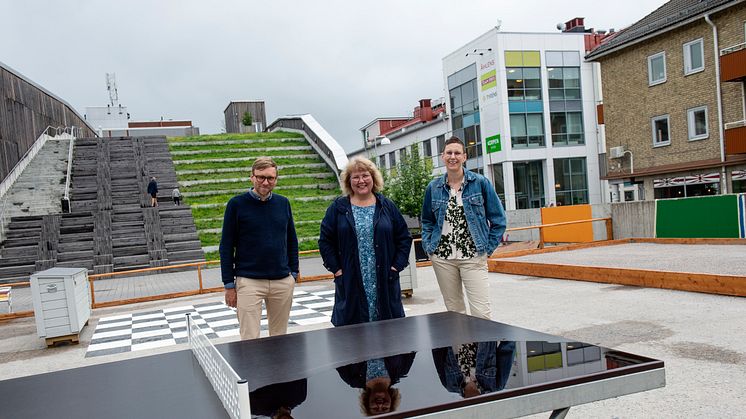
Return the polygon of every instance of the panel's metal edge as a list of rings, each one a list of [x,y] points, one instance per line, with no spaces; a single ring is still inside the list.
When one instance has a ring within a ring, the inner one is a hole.
[[[659,388],[665,387],[665,368],[659,368],[651,370],[590,382],[530,394],[447,410],[414,417],[425,418],[458,418],[481,419],[505,419],[552,411],[558,409],[566,408]]]

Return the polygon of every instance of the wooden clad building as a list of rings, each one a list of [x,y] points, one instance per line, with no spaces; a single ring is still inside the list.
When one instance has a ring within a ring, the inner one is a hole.
[[[261,132],[267,127],[265,107],[264,101],[255,100],[253,101],[231,101],[224,111],[226,133],[232,133]],[[253,124],[250,128],[242,124],[243,117],[246,112],[252,114]]]
[[[68,103],[1,62],[0,63],[0,179],[4,179],[16,164],[31,147],[39,136],[48,126],[57,127],[82,127],[84,137],[95,137],[95,132],[73,108]]]

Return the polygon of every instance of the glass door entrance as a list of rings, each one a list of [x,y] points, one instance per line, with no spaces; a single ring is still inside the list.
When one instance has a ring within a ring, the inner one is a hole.
[[[516,204],[516,209],[540,208],[545,206],[545,200],[542,161],[532,161],[528,162],[517,162],[513,164],[515,188]]]

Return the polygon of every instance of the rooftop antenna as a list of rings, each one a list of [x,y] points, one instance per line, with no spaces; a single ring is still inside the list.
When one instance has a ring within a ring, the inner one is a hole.
[[[114,107],[118,106],[118,93],[116,83],[116,78],[115,73],[106,73],[106,79],[107,89],[109,93],[110,105]]]

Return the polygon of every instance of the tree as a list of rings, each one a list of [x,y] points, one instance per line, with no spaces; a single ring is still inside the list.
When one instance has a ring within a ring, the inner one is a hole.
[[[432,161],[429,159],[424,159],[420,154],[420,150],[419,143],[415,143],[401,158],[401,161],[396,165],[395,172],[386,176],[387,180],[384,192],[398,207],[401,212],[406,215],[417,219],[419,225],[421,226],[420,216],[426,188],[432,179]]]
[[[249,127],[253,125],[253,117],[251,113],[247,111],[247,112],[244,113],[242,119],[242,124],[245,126]]]

